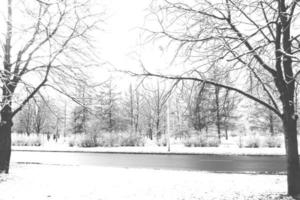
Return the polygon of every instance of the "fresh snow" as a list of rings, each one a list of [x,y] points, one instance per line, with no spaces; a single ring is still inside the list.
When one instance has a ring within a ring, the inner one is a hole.
[[[282,195],[286,193],[286,176],[278,175],[260,175],[238,174],[228,174],[187,171],[158,170],[144,169],[109,168],[90,166],[68,166],[46,165],[34,165],[14,164],[11,168],[10,174],[0,177],[0,200],[24,200],[28,199],[33,200],[116,200],[219,200],[228,200],[241,199],[245,200],[264,199],[293,199]]]

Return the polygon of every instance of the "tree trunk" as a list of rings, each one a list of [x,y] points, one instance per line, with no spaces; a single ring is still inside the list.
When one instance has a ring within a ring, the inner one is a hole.
[[[218,135],[219,143],[221,142],[221,129],[220,125],[221,121],[220,117],[220,113],[219,98],[220,88],[216,86],[215,89],[215,95],[216,111],[216,123],[217,131]]]
[[[8,173],[9,171],[9,167],[11,151],[11,130],[12,126],[11,109],[9,106],[5,106],[1,113],[0,132],[0,173]]]
[[[270,111],[269,116],[269,129],[271,136],[274,136],[275,135],[274,126],[274,117],[272,112],[270,110],[269,113]]]
[[[288,194],[294,197],[300,198],[300,173],[299,162],[298,151],[297,132],[297,128],[296,124],[297,120],[291,115],[285,115],[283,118],[283,125],[285,137],[286,156],[287,158],[287,168]]]
[[[148,131],[149,139],[152,140],[153,140],[153,132],[151,127],[149,127]]]
[[[0,132],[0,173],[9,173],[9,168],[11,149],[11,135],[12,121],[11,102],[11,98],[15,87],[14,86],[10,79],[11,65],[11,49],[12,27],[12,0],[7,0],[7,7],[8,15],[6,23],[7,25],[6,39],[4,47],[4,59],[3,64],[4,68],[3,73],[1,78],[2,86],[1,103],[3,106],[1,111]]]
[[[225,127],[225,139],[228,140],[228,128],[226,124]]]

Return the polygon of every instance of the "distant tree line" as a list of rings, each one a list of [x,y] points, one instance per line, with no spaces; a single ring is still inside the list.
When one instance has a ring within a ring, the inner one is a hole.
[[[113,134],[116,132],[128,132],[132,137],[139,136],[146,137],[157,142],[162,141],[165,137],[167,123],[169,123],[171,131],[172,137],[177,138],[186,138],[191,136],[191,132],[208,137],[214,137],[220,141],[223,138],[228,139],[231,132],[245,131],[244,125],[240,120],[241,116],[245,116],[249,124],[249,130],[267,135],[273,135],[282,132],[278,117],[268,110],[261,106],[256,104],[247,104],[246,108],[247,112],[241,111],[241,99],[234,93],[226,89],[208,84],[196,82],[183,82],[170,92],[170,87],[166,83],[155,80],[137,86],[133,84],[129,85],[126,91],[119,90],[113,79],[110,79],[99,87],[94,88],[83,84],[78,84],[75,91],[78,103],[70,109],[67,114],[64,107],[56,105],[55,99],[45,98],[33,98],[22,110],[15,118],[13,132],[22,133],[29,135],[32,133],[41,134],[61,135],[70,134],[89,134],[98,135],[104,132]],[[167,106],[169,105],[170,114],[170,120],[167,119]],[[212,79],[218,78],[212,75]]]

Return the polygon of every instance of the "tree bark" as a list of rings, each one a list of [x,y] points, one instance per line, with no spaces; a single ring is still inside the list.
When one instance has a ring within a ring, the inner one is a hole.
[[[151,126],[151,122],[150,121],[149,126],[148,133],[150,141],[151,140],[153,140],[153,131]]]
[[[298,151],[297,132],[297,128],[296,124],[297,120],[298,119],[293,116],[294,115],[284,114],[283,119],[283,125],[285,137],[286,156],[287,158],[287,172],[288,190],[288,194],[294,197],[300,198],[300,173],[299,162]]]
[[[11,135],[12,123],[11,110],[10,106],[5,106],[1,113],[0,132],[0,173],[7,173],[9,172],[9,168],[11,151]]]

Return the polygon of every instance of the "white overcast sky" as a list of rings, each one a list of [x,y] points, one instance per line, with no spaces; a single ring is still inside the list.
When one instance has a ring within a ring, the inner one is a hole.
[[[103,27],[104,31],[97,37],[97,46],[100,50],[100,56],[102,60],[109,63],[105,68],[107,70],[114,70],[114,68],[125,70],[137,70],[140,65],[138,60],[141,59],[148,68],[156,69],[166,65],[166,60],[162,57],[163,53],[160,49],[158,44],[148,43],[142,46],[140,44],[144,42],[145,32],[140,29],[146,25],[147,27],[152,26],[152,22],[146,19],[146,16],[150,14],[148,8],[152,0],[130,0],[126,1],[122,0],[104,0],[104,2],[106,9],[105,23]],[[120,76],[124,79],[128,79],[128,77],[124,75],[118,75],[118,80],[120,80]],[[121,80],[122,84],[125,80]]]

